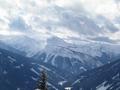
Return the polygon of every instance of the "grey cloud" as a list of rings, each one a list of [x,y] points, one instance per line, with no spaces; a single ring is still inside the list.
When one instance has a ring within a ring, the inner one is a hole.
[[[56,30],[54,29],[60,27],[64,27],[68,28],[73,31],[79,32],[80,34],[91,35],[95,35],[99,33],[102,33],[102,29],[101,31],[100,29],[95,23],[92,19],[90,19],[87,17],[85,12],[83,11],[82,11],[79,13],[77,13],[69,9],[64,8],[56,6],[55,5],[54,9],[52,8],[50,13],[52,13],[56,14],[60,21],[55,22],[53,19],[53,21],[51,20],[41,22],[40,20],[40,24],[48,29],[52,30]]]
[[[91,38],[91,40],[102,42],[112,43],[116,43],[118,42],[107,37],[102,36],[104,37],[99,37]]]
[[[21,32],[26,31],[30,28],[26,23],[21,17],[15,17],[17,18],[13,18],[10,23],[9,26],[12,30],[13,30],[23,31]]]
[[[120,16],[118,17],[116,17],[115,20],[117,23],[120,23]]]
[[[103,23],[105,28],[111,32],[114,33],[118,31],[119,31],[119,29],[115,27],[113,23],[109,20],[103,16],[98,16],[97,18],[100,20],[98,21]]]
[[[119,1],[120,3],[120,0],[115,0],[117,4]]]

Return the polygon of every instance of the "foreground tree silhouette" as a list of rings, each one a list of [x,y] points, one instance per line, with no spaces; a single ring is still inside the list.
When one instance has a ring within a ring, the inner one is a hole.
[[[40,79],[38,81],[37,89],[35,90],[48,90],[47,83],[47,75],[45,71],[46,70],[42,70],[41,72]]]

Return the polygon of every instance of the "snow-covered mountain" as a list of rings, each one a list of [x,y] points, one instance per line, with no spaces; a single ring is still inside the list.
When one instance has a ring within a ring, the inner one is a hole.
[[[65,75],[65,71],[62,70],[54,67],[48,64],[46,64],[44,63],[39,60],[35,60],[32,58],[27,58],[18,54],[11,52],[8,51],[3,49],[0,49],[0,79],[1,77],[0,83],[0,87],[1,85],[0,89],[3,90],[34,90],[37,84],[37,82],[40,76],[40,72],[42,69],[46,70],[48,77],[48,82],[49,90],[63,90],[63,86],[62,88],[61,83],[69,81],[70,76],[68,77]],[[71,72],[67,72],[68,74],[72,76]]]
[[[84,90],[91,90],[91,88],[96,90],[115,90],[119,88],[119,72],[120,74],[119,65],[119,60],[113,62],[105,65],[101,67],[91,70],[86,70],[88,71],[84,72],[76,77],[71,71],[67,71],[65,68],[64,70],[61,68],[55,67],[47,63],[42,62],[40,57],[39,61],[38,59],[28,58],[27,58],[18,54],[2,49],[0,49],[0,71],[1,72],[0,77],[1,79],[0,84],[1,88],[0,89],[6,90],[27,89],[32,90],[35,88],[37,80],[38,80],[40,71],[44,68],[47,72],[48,76],[48,80],[49,90],[63,90],[64,87],[69,86],[70,86],[72,82],[72,87],[76,90],[78,90],[78,88],[82,88]],[[78,69],[78,74],[81,73]],[[82,69],[84,70],[85,69],[81,67],[81,69]],[[75,67],[74,70],[76,70]],[[64,59],[59,59],[62,60]],[[80,66],[82,65],[77,65]]]
[[[23,52],[13,47],[12,47],[9,45],[1,41],[0,42],[0,48],[10,51],[11,51],[15,53],[21,54],[22,55],[26,55],[25,52]]]
[[[55,89],[56,90],[63,90],[63,84],[65,84],[73,79],[78,75],[84,72],[94,69],[100,67],[104,65],[110,63],[120,58],[120,23],[119,19],[120,15],[120,4],[119,0],[38,0],[17,0],[13,2],[6,0],[0,0],[0,11],[1,15],[0,20],[0,63],[0,77],[2,81],[0,83],[0,87],[4,90],[9,88],[12,90],[22,88],[28,89],[33,87],[40,71],[40,68],[44,68],[48,71],[49,79],[48,83],[50,87],[51,85],[51,90]],[[88,80],[95,79],[90,76],[90,78],[85,79],[85,83],[87,79]],[[101,69],[104,71],[109,73],[105,68]],[[106,84],[106,81],[101,83]],[[101,75],[101,72],[97,72]],[[23,86],[27,85],[28,87]],[[18,71],[18,73],[14,73]],[[84,84],[82,87],[84,88]]]
[[[26,37],[28,36],[11,36],[13,37],[5,36],[0,36],[1,38],[1,42],[7,45],[8,46],[9,46],[18,50],[25,53],[24,55],[28,56],[28,57],[33,55],[37,53],[37,52],[41,50],[41,42],[39,41],[37,41],[32,38]],[[4,46],[3,47],[4,49]]]
[[[76,81],[72,84],[73,88],[73,90],[119,90],[120,88],[120,60],[118,60],[116,61],[111,63],[103,66],[99,68],[94,69],[90,71],[85,72],[82,74],[81,74],[78,76]]]
[[[88,42],[85,41],[78,45],[71,43],[67,42],[64,40],[60,38],[54,36],[54,37],[48,39],[47,42],[47,43],[44,48],[41,49],[41,42],[40,42],[28,37],[20,37],[22,36],[14,38],[15,37],[8,38],[5,40],[1,40],[9,46],[14,48],[20,51],[25,53],[24,56],[33,58],[37,60],[39,60],[43,62],[51,65],[55,67],[66,71],[67,72],[71,71],[74,75],[77,75],[79,70],[79,73],[98,67],[99,67],[105,64],[110,63],[110,62],[115,60],[120,57],[119,47],[120,47],[119,45],[103,43],[92,42],[88,41]],[[70,75],[66,73],[66,76]],[[10,51],[12,51],[11,48]]]
[[[69,72],[69,71],[73,73],[73,75],[78,75],[76,74],[81,73],[83,72],[94,68],[99,67],[103,65],[111,62],[119,58],[120,56],[119,51],[118,49],[119,45],[117,46],[106,44],[93,44],[90,46],[89,46],[90,44],[82,44],[81,46],[77,46],[69,43],[67,43],[63,40],[56,37],[54,37],[48,40],[48,44],[43,51],[40,52],[36,54],[33,58],[40,60],[51,65],[66,71]],[[67,72],[66,75],[68,75]],[[115,52],[113,51],[116,50]]]

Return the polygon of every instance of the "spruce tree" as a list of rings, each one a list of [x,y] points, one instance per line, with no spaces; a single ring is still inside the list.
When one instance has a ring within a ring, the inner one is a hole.
[[[47,83],[47,75],[45,71],[46,70],[42,70],[40,77],[40,79],[38,81],[37,89],[35,90],[48,90]]]

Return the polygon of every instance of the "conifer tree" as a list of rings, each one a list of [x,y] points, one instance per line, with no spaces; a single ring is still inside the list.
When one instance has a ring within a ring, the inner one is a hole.
[[[47,75],[45,71],[46,70],[42,70],[40,77],[40,79],[38,81],[37,89],[35,90],[48,90],[47,83]]]

